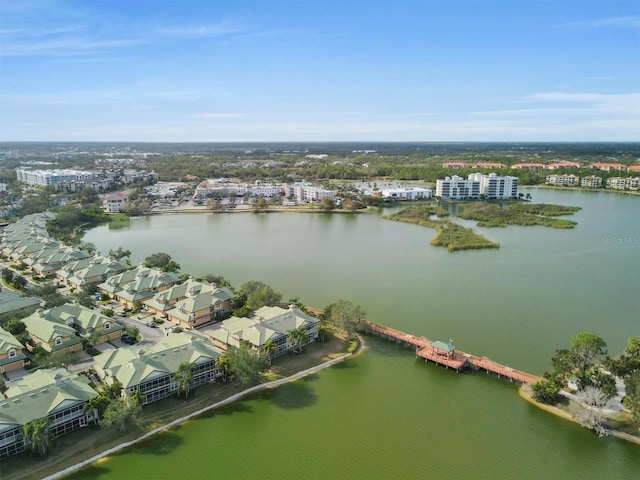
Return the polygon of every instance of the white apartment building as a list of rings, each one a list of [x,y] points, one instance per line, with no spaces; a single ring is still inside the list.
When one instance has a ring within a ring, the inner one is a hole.
[[[480,195],[480,181],[472,179],[465,179],[459,176],[455,175],[451,177],[445,177],[445,179],[437,179],[436,184],[436,197],[445,200],[449,200],[478,199]]]
[[[480,181],[480,195],[487,199],[510,199],[517,198],[518,194],[518,178],[513,176],[499,176],[493,172],[488,175],[485,175],[478,173],[469,175],[469,179],[478,180]]]
[[[593,176],[587,176],[582,178],[580,184],[581,187],[590,188],[600,188],[602,185],[602,178],[597,176],[591,175]]]
[[[629,178],[617,177],[607,178],[606,187],[609,188],[619,190],[638,190],[640,183],[640,177]]]
[[[125,193],[116,193],[111,195],[106,196],[103,201],[103,206],[104,210],[108,213],[120,213],[122,209],[128,200],[128,195]]]
[[[95,172],[68,169],[48,170],[36,170],[25,168],[16,168],[17,180],[25,183],[28,185],[53,186],[66,182],[84,182],[93,180],[95,176]]]
[[[561,175],[556,174],[552,175],[549,175],[546,177],[545,184],[549,185],[558,186],[578,186],[580,178],[577,176],[572,174],[568,175]]]
[[[334,200],[338,190],[328,190],[322,187],[305,182],[285,186],[285,196],[293,196],[297,202],[302,203],[317,202],[327,198],[331,200]]]
[[[432,197],[432,191],[431,189],[416,187],[405,187],[407,188],[402,188],[382,189],[381,191],[382,197],[394,200],[411,200],[428,199]]]

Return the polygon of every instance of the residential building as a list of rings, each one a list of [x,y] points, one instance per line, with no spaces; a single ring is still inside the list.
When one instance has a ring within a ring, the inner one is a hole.
[[[480,196],[480,180],[466,179],[459,176],[455,175],[451,177],[445,177],[445,179],[437,179],[436,184],[436,198],[447,200],[455,200],[478,199]]]
[[[216,364],[216,360],[224,355],[205,336],[194,331],[170,335],[146,352],[138,347],[123,348],[106,352],[94,357],[94,367],[99,378],[108,385],[116,381],[121,382],[126,396],[139,392],[142,398],[142,405],[163,399],[177,392],[180,384],[176,378],[180,365],[186,362],[193,366],[192,387],[213,382],[222,375],[222,371]]]
[[[20,311],[29,311],[37,309],[42,299],[31,297],[25,297],[14,291],[5,289],[0,291],[0,315],[4,315],[8,313]]]
[[[49,421],[48,429],[52,437],[56,438],[78,429],[83,428],[98,420],[97,412],[85,410],[87,402],[99,394],[91,387],[88,379],[68,372],[64,369],[53,369],[49,370],[40,370],[24,377],[19,384],[8,389],[5,394],[8,399],[0,399],[0,459],[25,451],[29,446],[23,435],[23,426],[40,418],[47,417]]]
[[[513,176],[498,176],[497,174],[493,173],[486,175],[479,173],[468,175],[468,180],[480,181],[480,195],[487,199],[513,199],[518,197],[518,178]]]
[[[291,196],[298,202],[303,203],[318,202],[326,198],[332,200],[334,200],[338,190],[328,190],[322,187],[314,185],[308,182],[299,182],[292,185],[286,185],[285,190],[285,194],[287,197]]]
[[[580,178],[577,176],[572,174],[568,175],[562,175],[555,174],[546,176],[545,184],[549,185],[558,186],[578,186]]]
[[[400,188],[382,189],[381,192],[383,198],[401,201],[408,201],[424,199],[429,199],[432,195],[432,190],[427,188],[413,187],[406,187],[404,188]]]
[[[550,170],[563,169],[572,169],[579,168],[581,167],[580,163],[576,162],[566,161],[557,161],[557,162],[550,164],[546,166],[546,169]]]
[[[488,162],[479,162],[472,165],[473,168],[497,169],[503,169],[507,167],[506,165],[502,163]]]
[[[467,164],[463,162],[446,162],[448,163],[443,163],[442,166],[444,168],[457,170],[467,168]]]
[[[125,272],[128,267],[124,264],[113,260],[107,257],[97,256],[93,256],[66,265],[55,273],[58,279],[68,285],[79,289],[89,285],[95,285],[105,281],[110,277]]]
[[[124,192],[119,192],[109,195],[105,196],[103,200],[103,209],[108,213],[120,213],[128,201],[128,194]]]
[[[638,190],[640,185],[640,178],[636,177],[624,178],[626,177],[612,177],[607,179],[605,187],[618,190]]]
[[[23,351],[23,345],[11,334],[0,327],[0,373],[2,374],[23,368],[27,358]]]
[[[39,310],[30,316],[34,318],[39,322],[50,322],[67,326],[73,328],[78,336],[87,338],[92,337],[92,343],[97,344],[121,338],[124,328],[112,319],[92,309],[82,306],[77,301],[72,304],[69,303],[46,310]]]
[[[81,340],[76,331],[72,326],[52,321],[46,321],[44,310],[40,309],[22,320],[30,337],[33,346],[27,344],[27,350],[33,351],[33,348],[39,346],[47,352],[51,354],[63,354],[77,352],[82,349],[82,345]]]
[[[276,346],[276,350],[270,354],[270,358],[276,358],[295,348],[295,342],[290,338],[289,331],[302,327],[307,331],[307,340],[302,345],[315,341],[318,337],[319,320],[305,313],[297,307],[291,306],[287,309],[275,306],[271,307],[265,306],[255,311],[251,318],[241,317],[232,317],[202,331],[212,338],[215,346],[225,351],[231,346],[238,348],[243,341],[247,341],[256,349],[261,349],[267,341],[271,341]]]
[[[582,177],[580,184],[581,187],[590,188],[601,188],[602,186],[602,177],[592,175],[590,176]]]
[[[35,170],[27,168],[17,168],[16,171],[18,181],[26,183],[27,185],[54,186],[65,182],[80,181],[84,182],[93,180],[96,172],[67,169],[45,170]]]
[[[546,168],[546,164],[536,163],[522,163],[520,164],[515,164],[510,167],[513,169],[523,169],[528,170],[531,172],[535,172]]]
[[[597,162],[599,163],[594,163],[590,165],[590,169],[597,169],[603,171],[626,171],[629,166],[617,163],[607,163]]]
[[[135,302],[143,302],[149,299],[157,293],[167,289],[176,284],[181,280],[172,272],[163,272],[157,269],[152,269],[142,266],[140,266],[132,270],[128,270],[120,274],[112,276],[102,283],[98,285],[99,290],[129,307],[133,307]]]

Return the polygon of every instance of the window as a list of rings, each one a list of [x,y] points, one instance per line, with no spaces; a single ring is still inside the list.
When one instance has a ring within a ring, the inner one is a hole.
[[[15,357],[16,355],[16,350],[14,349],[10,349],[8,352],[8,357],[11,358]]]
[[[106,322],[104,327],[106,330],[110,329],[110,322]]]
[[[62,338],[60,337],[56,337],[55,340],[55,345],[61,345],[62,343]]]

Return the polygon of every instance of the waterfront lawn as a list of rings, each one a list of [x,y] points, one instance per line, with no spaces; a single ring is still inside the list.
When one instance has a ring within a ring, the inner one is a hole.
[[[145,406],[138,426],[129,428],[123,435],[113,429],[102,429],[92,426],[56,439],[51,453],[44,457],[33,456],[28,453],[19,454],[4,460],[0,463],[0,479],[15,480],[39,479],[67,468],[122,443],[134,440],[149,431],[239,393],[250,386],[242,385],[237,381],[230,381],[227,383],[205,384],[191,391],[187,400],[173,396]],[[318,341],[303,347],[303,353],[286,355],[275,360],[269,372],[263,376],[262,383],[285,377],[340,356],[347,352],[348,345],[344,336],[336,330],[330,329],[324,341]]]
[[[499,248],[499,243],[492,242],[482,235],[478,234],[471,229],[452,222],[447,220],[440,220],[441,217],[448,215],[447,211],[436,205],[425,205],[405,208],[401,211],[394,214],[382,217],[386,219],[419,225],[436,229],[437,235],[432,239],[431,244],[435,246],[446,246],[450,252],[461,250],[492,248]]]
[[[573,207],[549,204],[537,204],[511,203],[506,209],[495,203],[475,202],[464,205],[457,215],[461,218],[478,221],[478,227],[505,227],[509,225],[532,226],[537,225],[561,229],[574,228],[577,223],[571,220],[552,218],[563,215],[570,215],[580,210],[580,207]]]

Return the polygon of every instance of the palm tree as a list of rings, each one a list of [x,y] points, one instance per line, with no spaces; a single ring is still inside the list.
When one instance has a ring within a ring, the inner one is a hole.
[[[265,342],[261,347],[262,352],[268,356],[269,362],[271,365],[272,358],[272,354],[276,352],[278,348],[276,344],[270,339],[269,339],[265,341]]]
[[[23,426],[23,432],[25,443],[29,445],[32,452],[36,452],[43,456],[49,451],[52,446],[52,436],[49,430],[49,421],[48,417],[41,417],[43,418],[33,420]]]
[[[192,363],[184,361],[180,364],[174,378],[178,382],[179,386],[179,392],[185,392],[185,400],[187,397],[193,380],[194,372],[194,368]]]
[[[296,352],[296,348],[298,348],[300,353],[302,353],[302,347],[305,342],[308,338],[307,332],[304,326],[300,326],[300,327],[287,331],[288,337],[288,341],[294,344],[294,353]]]
[[[85,404],[84,411],[86,412],[90,412],[98,419],[102,416],[108,405],[111,400],[103,393],[95,397],[93,397]]]
[[[221,356],[214,361],[215,365],[221,369],[222,373],[222,378],[223,382],[227,382],[227,375],[229,371],[229,361],[227,357],[225,356]]]

